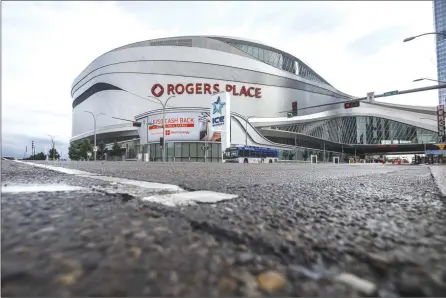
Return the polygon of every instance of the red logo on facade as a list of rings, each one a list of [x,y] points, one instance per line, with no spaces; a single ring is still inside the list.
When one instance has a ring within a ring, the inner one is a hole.
[[[243,85],[239,86],[231,84],[227,84],[221,87],[217,82],[216,84],[202,83],[192,83],[184,84],[178,83],[180,84],[167,84],[167,95],[195,94],[213,94],[224,90],[225,91],[235,96],[241,96],[255,98],[262,98],[261,88],[255,87],[251,87]],[[164,94],[164,87],[160,84],[154,84],[151,89],[152,94],[156,97],[158,97]]]
[[[170,135],[170,130],[166,130],[165,133],[165,135],[168,135],[166,136]]]
[[[163,95],[164,91],[164,87],[160,84],[154,84],[151,89],[151,93],[156,97],[158,97],[162,95]]]

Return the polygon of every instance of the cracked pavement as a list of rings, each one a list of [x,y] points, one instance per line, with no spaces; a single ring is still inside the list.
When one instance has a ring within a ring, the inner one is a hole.
[[[445,203],[428,166],[386,166],[379,164],[350,165],[342,164],[263,165],[118,162],[49,162],[44,164],[80,170],[107,176],[178,185],[188,191],[207,190],[236,194],[239,198],[214,204],[200,204],[189,206],[169,207],[140,199],[155,192],[133,186],[64,174],[11,161],[2,161],[2,189],[15,184],[63,184],[81,186],[86,189],[66,192],[2,193],[2,295],[7,296],[306,296],[379,296],[383,297],[416,296],[446,296],[446,222]],[[357,281],[345,277],[345,273],[361,279]]]

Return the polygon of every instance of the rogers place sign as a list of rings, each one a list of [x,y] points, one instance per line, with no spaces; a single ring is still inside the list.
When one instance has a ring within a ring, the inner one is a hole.
[[[165,92],[167,95],[196,94],[207,94],[211,95],[218,92],[225,91],[235,96],[242,96],[254,98],[262,98],[261,88],[251,87],[243,85],[239,85],[227,84],[221,87],[219,83],[214,84],[204,83],[172,84],[168,84],[164,86],[157,83],[152,86],[151,91],[152,95],[156,97],[161,97]]]

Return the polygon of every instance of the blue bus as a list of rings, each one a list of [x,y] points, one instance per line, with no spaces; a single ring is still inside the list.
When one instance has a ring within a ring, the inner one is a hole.
[[[227,163],[278,163],[278,150],[274,149],[251,146],[238,145],[234,145],[226,149],[223,157],[223,161]]]

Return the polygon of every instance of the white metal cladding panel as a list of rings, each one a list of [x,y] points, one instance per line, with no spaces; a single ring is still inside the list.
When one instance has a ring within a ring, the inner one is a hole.
[[[72,136],[75,136],[84,133],[93,129],[93,118],[91,114],[83,112],[87,110],[96,114],[99,113],[104,113],[107,115],[100,115],[97,119],[97,128],[119,124],[128,123],[128,122],[111,118],[112,117],[116,117],[126,119],[133,120],[135,115],[142,111],[146,111],[156,106],[149,101],[138,98],[127,93],[116,91],[104,91],[95,94],[89,99],[77,106],[72,113]]]
[[[161,108],[160,104],[154,100],[142,99],[126,92],[111,90],[96,93],[73,109],[73,126],[72,130],[73,136],[83,133],[91,129],[92,116],[83,112],[87,110],[97,113],[105,113],[109,116],[101,116],[97,125],[113,125],[124,121],[112,119],[110,116],[133,120],[136,115],[152,110]],[[246,116],[269,117],[278,117],[284,115],[281,111],[290,110],[292,100],[298,100],[301,105],[314,105],[328,102],[333,99],[327,96],[293,89],[274,87],[268,87],[256,85],[247,85],[261,88],[262,98],[250,98],[242,96],[232,96],[232,111]],[[102,77],[100,81],[116,85],[139,95],[144,96],[148,95],[153,84],[160,83],[165,86],[169,83],[208,83],[212,84],[219,83],[221,87],[229,83],[224,81],[206,80],[199,78],[191,78],[156,75],[128,74],[109,74]],[[168,106],[173,107],[201,107],[206,108],[210,106],[210,95],[190,95],[186,94],[170,99]],[[240,89],[243,84],[232,82],[228,82]],[[164,95],[161,99],[165,100],[168,96]],[[333,107],[325,107],[328,109]]]
[[[193,63],[189,62],[167,61],[141,61],[139,62],[130,62],[112,65],[102,68],[96,71],[94,76],[89,76],[89,80],[82,80],[82,83],[76,85],[74,91],[74,96],[77,97],[90,87],[96,82],[103,82],[106,78],[107,74],[113,73],[126,74],[135,73],[143,75],[155,75],[160,74],[168,76],[178,76],[204,78],[215,80],[243,82],[247,84],[253,84],[283,87],[304,90],[312,90],[327,95],[334,95],[331,91],[315,87],[302,82],[285,78],[242,69],[231,68],[220,65]],[[146,82],[146,92],[151,88]]]
[[[385,118],[433,131],[437,131],[436,115],[412,112],[389,108],[379,107],[365,103],[361,103],[361,107],[350,109],[345,109],[343,108],[335,110],[326,111],[309,115],[290,118],[280,117],[282,118],[251,118],[250,121],[255,127],[265,127],[277,125],[282,125],[296,123],[305,123],[327,119],[343,116],[369,116]]]
[[[106,74],[92,79],[80,89],[83,93],[89,87],[96,83],[103,82],[109,83],[144,97],[151,95],[150,90],[154,84],[159,83],[166,87],[167,84],[208,83],[212,84],[217,83],[221,86],[225,85],[229,83],[238,86],[240,91],[242,85],[257,87],[262,89],[262,99],[245,98],[244,96],[235,96],[236,100],[242,102],[249,101],[250,103],[254,100],[255,105],[259,105],[265,109],[264,111],[269,113],[253,114],[262,117],[271,117],[278,111],[290,110],[292,101],[299,101],[299,107],[313,106],[324,103],[340,101],[341,99],[326,95],[308,92],[290,88],[282,88],[257,84],[241,83],[230,81],[179,76],[167,75],[143,74],[122,72],[124,73],[120,73]],[[214,72],[219,73],[226,73],[228,77],[240,77],[237,70],[225,68]],[[177,68],[182,70],[183,73],[192,72],[187,70],[190,64],[184,64],[177,62]],[[308,110],[307,113],[313,113],[317,110]],[[326,107],[319,110],[326,110],[333,107]],[[242,114],[243,110],[233,110]],[[162,98],[167,98],[167,94],[163,94]],[[178,95],[183,97],[188,97],[188,95]],[[90,98],[86,100],[94,100],[94,98]],[[253,110],[252,113],[259,113]],[[75,94],[80,95],[80,91]],[[255,108],[255,106],[250,106],[250,108]],[[246,80],[250,81],[247,76]],[[191,66],[196,68],[196,65]],[[218,66],[213,67],[218,68]]]
[[[199,48],[164,46],[157,47],[149,46],[150,47],[131,48],[110,52],[101,56],[91,63],[74,81],[73,87],[81,81],[89,80],[90,77],[95,75],[96,69],[110,64],[126,61],[145,60],[166,60],[187,61],[205,63],[219,65],[223,65],[235,68],[241,68],[280,76],[285,78],[296,79],[337,92],[337,90],[328,86],[304,79],[302,79],[257,60],[244,57],[238,55],[214,50]]]

